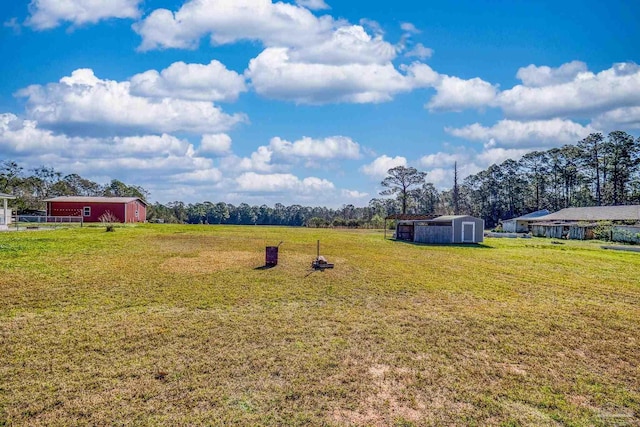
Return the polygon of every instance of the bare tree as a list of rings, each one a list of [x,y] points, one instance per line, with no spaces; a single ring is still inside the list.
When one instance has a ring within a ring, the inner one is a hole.
[[[453,206],[454,214],[457,215],[459,214],[459,197],[458,176],[457,162],[458,161],[454,162],[454,177],[453,194],[452,192],[453,200]]]

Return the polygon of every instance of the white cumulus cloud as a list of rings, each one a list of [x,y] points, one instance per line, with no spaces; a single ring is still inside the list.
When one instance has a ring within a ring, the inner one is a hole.
[[[528,121],[505,120],[500,121],[491,127],[487,127],[477,123],[460,128],[446,128],[445,130],[452,135],[471,140],[482,141],[492,146],[527,148],[534,148],[552,147],[567,144],[573,144],[597,130],[590,126],[584,126],[573,121],[560,119]]]
[[[307,8],[287,3],[279,2],[274,3],[270,0],[188,0],[175,12],[165,9],[156,9],[142,21],[134,25],[135,30],[142,37],[141,50],[147,50],[161,48],[195,48],[203,36],[209,35],[213,44],[224,44],[244,40],[257,40],[268,46],[281,45],[293,45],[303,46],[314,42],[332,32],[336,22],[329,16],[316,17]]]
[[[394,167],[399,166],[407,166],[407,161],[405,157],[399,156],[393,157],[393,158],[386,155],[382,155],[369,164],[362,166],[360,169],[363,173],[373,178],[384,178],[387,174],[388,170]]]
[[[403,68],[406,74],[400,73],[391,63],[379,64],[362,64],[356,63],[340,65],[334,65],[293,61],[288,48],[268,48],[257,57],[251,60],[246,73],[257,93],[268,98],[287,100],[305,104],[322,104],[334,102],[365,103],[383,102],[391,100],[395,94],[410,91],[417,87],[426,86],[424,77],[426,65],[418,66],[418,64]]]
[[[167,97],[200,101],[235,101],[241,92],[247,91],[244,77],[233,71],[229,70],[219,61],[213,60],[208,64],[187,64],[183,62],[176,62],[160,72],[151,70],[135,75],[130,79],[131,85],[130,90],[133,95],[148,97]]]
[[[323,0],[297,0],[296,3],[300,6],[304,7],[311,10],[323,10],[330,9],[330,6]]]
[[[610,68],[597,73],[585,71],[575,74],[572,80],[561,83],[538,87],[533,87],[518,85],[499,94],[496,103],[509,118],[526,118],[581,117],[589,118],[596,114],[601,114],[607,111],[625,107],[640,106],[640,67],[634,63],[618,63]]]
[[[228,130],[238,123],[244,121],[245,117],[239,114],[231,115],[226,114],[219,108],[208,102],[164,98],[156,101],[151,99],[132,95],[130,91],[130,83],[98,79],[91,69],[77,69],[71,76],[62,78],[59,82],[46,85],[33,85],[19,91],[16,95],[27,98],[27,112],[30,118],[37,120],[41,125],[66,131],[67,133],[106,134],[167,133],[179,131],[194,133],[215,133]]]
[[[364,24],[356,25],[328,16],[315,16],[307,7],[323,7],[323,2],[307,1],[294,4],[264,0],[189,0],[176,12],[159,8],[133,27],[142,37],[141,50],[161,48],[195,48],[203,36],[209,35],[213,44],[234,43],[243,40],[256,40],[266,47],[259,55],[251,60],[245,74],[253,90],[264,97],[306,104],[347,103],[373,103],[389,101],[397,94],[425,86],[412,73],[418,64],[396,68],[393,62],[401,48],[384,40],[382,31],[373,30]],[[175,83],[166,85],[160,80],[163,76],[154,71],[149,71],[132,80],[134,93],[146,94],[175,94],[164,86],[176,87]],[[422,59],[431,55],[431,50],[418,43],[407,55]],[[214,97],[196,87],[189,95],[215,100],[229,98],[216,93]],[[416,28],[405,22],[405,29],[415,34]],[[231,92],[237,95],[239,88]]]
[[[206,154],[211,154],[219,156],[229,154],[231,150],[232,141],[230,136],[222,133],[223,134],[206,134],[202,135],[199,152]]]
[[[284,158],[323,159],[356,159],[360,157],[360,148],[359,144],[348,137],[340,136],[333,136],[322,139],[316,139],[305,137],[299,140],[292,142],[276,137],[271,139],[269,149],[278,156]]]
[[[324,161],[328,160],[353,159],[360,158],[360,145],[349,137],[339,136],[332,136],[321,139],[315,139],[307,137],[291,142],[276,136],[270,140],[269,145],[260,146],[248,157],[240,158],[234,155],[228,156],[222,159],[223,168],[230,170],[237,170],[263,172],[271,172],[288,168],[300,160],[305,161],[307,167],[317,166],[316,160]]]
[[[634,107],[626,107],[614,109],[606,112],[595,117],[592,122],[593,127],[609,131],[622,129],[626,130],[635,129],[640,129],[640,106],[636,106]]]
[[[479,78],[474,78],[466,80],[453,76],[441,75],[439,80],[435,85],[437,93],[432,97],[427,106],[430,110],[440,110],[459,111],[469,108],[481,108],[492,104],[498,93],[497,85],[493,85]]]
[[[135,19],[140,16],[139,5],[143,0],[32,0],[29,6],[30,15],[27,20],[26,24],[38,30],[45,30],[59,26],[63,22],[69,22],[75,25],[92,24],[102,20],[112,18]]]
[[[77,173],[90,179],[96,179],[95,176],[117,178],[149,189],[169,186],[173,182],[212,182],[221,179],[221,174],[213,165],[211,160],[198,155],[191,143],[168,134],[94,138],[80,137],[72,137],[62,134],[56,134],[49,130],[40,128],[35,121],[22,119],[10,113],[0,114],[0,153],[2,157],[14,159],[27,168],[37,167],[43,164],[55,166],[56,170],[66,173]]]
[[[187,155],[193,157],[194,153],[193,146],[186,141],[167,134],[160,135],[149,135],[139,136],[117,137],[113,137],[113,143],[109,148],[110,154],[117,155],[122,155],[151,156],[155,157],[160,156],[180,156]]]
[[[429,154],[424,156],[420,158],[419,162],[422,167],[428,168],[432,168],[441,167],[444,165],[452,165],[456,162],[466,160],[466,156],[462,155],[458,153],[454,153],[436,152],[438,153]]]
[[[213,183],[221,181],[223,177],[222,173],[216,168],[212,168],[196,170],[177,174],[172,177],[172,182],[185,183]]]
[[[63,135],[56,135],[50,131],[39,129],[36,121],[30,120],[22,120],[15,115],[10,113],[0,114],[0,151],[6,159],[12,156],[35,155],[40,153],[44,153],[58,149],[62,151],[68,150],[73,143],[71,139]]]
[[[396,55],[396,50],[394,46],[383,40],[381,35],[371,37],[360,24],[337,28],[329,37],[317,43],[297,48],[290,48],[289,53],[292,61],[314,64],[340,65],[349,64],[384,64],[394,59]]]
[[[248,172],[241,175],[236,178],[237,187],[238,191],[253,192],[287,192],[292,191],[304,194],[308,194],[313,192],[331,190],[335,188],[334,184],[327,180],[314,177],[309,177],[301,179],[292,174],[258,174],[254,172]]]
[[[559,118],[582,119],[594,119],[598,117],[594,123],[594,127],[606,127],[606,121],[624,123],[625,119],[618,114],[625,108],[640,107],[640,66],[632,62],[614,64],[611,68],[595,73],[587,70],[585,63],[578,61],[573,61],[556,68],[531,65],[519,69],[517,75],[524,83],[502,91],[497,86],[479,78],[467,79],[439,74],[432,70],[436,77],[432,77],[430,86],[436,89],[436,93],[425,106],[431,110],[461,111],[467,109],[499,108],[508,119],[530,120]]]
[[[272,160],[273,152],[266,146],[261,146],[248,157],[239,157],[235,155],[231,155],[223,157],[220,162],[220,167],[225,170],[230,172],[239,171],[251,171],[264,173],[273,171],[282,166],[272,164]]]
[[[350,199],[363,199],[369,196],[369,193],[363,192],[362,192],[355,190],[342,189],[341,192],[342,197]]]
[[[520,68],[516,75],[523,83],[525,86],[534,87],[541,87],[569,82],[575,79],[579,74],[587,71],[587,67],[585,63],[580,61],[571,61],[571,62],[563,64],[560,67],[554,68],[546,66],[537,66],[532,64],[526,67]]]

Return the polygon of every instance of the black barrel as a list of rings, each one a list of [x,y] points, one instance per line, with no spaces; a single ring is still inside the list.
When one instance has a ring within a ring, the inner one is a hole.
[[[278,262],[278,246],[267,246],[266,249],[266,254],[265,265],[268,266],[273,267],[271,266],[276,266]]]

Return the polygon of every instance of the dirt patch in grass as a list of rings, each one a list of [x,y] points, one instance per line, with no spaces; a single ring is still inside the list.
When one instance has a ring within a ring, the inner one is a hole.
[[[237,268],[249,268],[258,266],[262,261],[260,255],[254,252],[246,251],[229,251],[214,250],[210,251],[203,251],[192,257],[171,257],[161,264],[161,269],[166,272],[184,274],[203,274]]]
[[[523,403],[510,401],[503,404],[503,407],[508,414],[513,425],[527,425],[545,427],[561,426],[562,424],[554,420],[548,415],[534,407]]]
[[[410,425],[420,420],[426,408],[425,403],[414,398],[406,398],[406,385],[411,382],[412,373],[404,368],[396,368],[383,364],[374,364],[368,370],[371,393],[362,400],[359,410],[335,410],[332,415],[334,420],[341,425],[364,425],[377,426],[400,425]]]

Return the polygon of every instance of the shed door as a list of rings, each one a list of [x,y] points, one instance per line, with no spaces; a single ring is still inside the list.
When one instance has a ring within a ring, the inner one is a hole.
[[[475,230],[475,223],[473,222],[463,222],[462,225],[462,242],[468,242],[472,243],[474,242]]]

